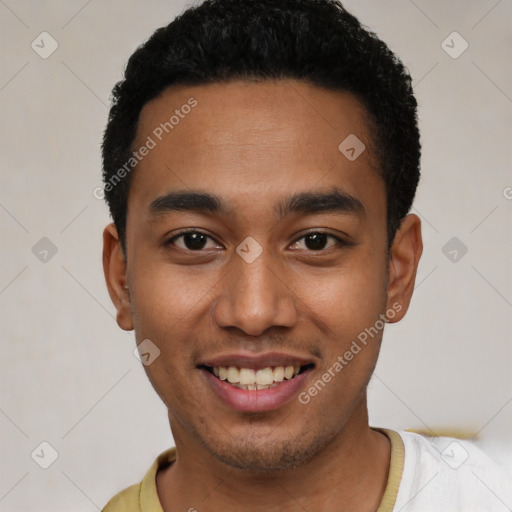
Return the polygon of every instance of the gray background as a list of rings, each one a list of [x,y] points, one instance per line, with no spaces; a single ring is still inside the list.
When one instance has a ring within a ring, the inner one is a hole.
[[[0,418],[1,444],[0,511],[97,511],[115,492],[140,480],[158,453],[172,444],[165,409],[148,382],[141,364],[133,355],[134,336],[118,329],[103,279],[101,263],[101,230],[109,220],[106,206],[93,195],[100,185],[100,141],[107,117],[110,91],[132,51],[158,27],[170,21],[186,4],[181,1],[70,1],[0,0],[0,171],[0,215],[2,247],[0,264],[1,372]],[[401,323],[387,327],[379,365],[370,386],[371,424],[397,429],[412,428],[442,432],[448,429],[477,435],[478,442],[504,465],[511,469],[512,387],[511,383],[512,223],[511,127],[512,123],[511,0],[387,0],[345,1],[345,5],[394,49],[411,71],[417,96],[423,145],[422,178],[414,211],[422,217],[425,248],[411,310]],[[58,42],[58,49],[44,60],[30,45],[34,41],[40,54],[52,48],[45,30]],[[470,47],[455,59],[464,42],[455,35],[448,38],[443,50],[442,42],[456,30]],[[39,467],[52,461],[52,449],[40,442],[47,441],[59,456],[47,470]]]

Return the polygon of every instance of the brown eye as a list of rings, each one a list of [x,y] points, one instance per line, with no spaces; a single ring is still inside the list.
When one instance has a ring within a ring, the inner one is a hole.
[[[329,237],[323,233],[314,233],[308,235],[304,237],[305,243],[308,249],[313,250],[319,250],[324,249],[327,243]]]
[[[207,245],[208,241],[214,242],[212,238],[205,234],[197,231],[191,231],[182,233],[172,238],[168,243],[172,245],[175,245],[180,248],[185,250],[196,251],[201,251]],[[214,248],[218,247],[215,243]],[[177,243],[178,240],[181,243]]]
[[[292,248],[297,249],[301,249],[305,248],[306,250],[315,251],[321,251],[327,248],[328,249],[337,245],[343,245],[343,241],[336,237],[327,233],[321,232],[313,232],[305,235],[299,239],[293,244]],[[300,246],[301,243],[303,243],[303,247]],[[330,239],[332,242],[329,243]]]

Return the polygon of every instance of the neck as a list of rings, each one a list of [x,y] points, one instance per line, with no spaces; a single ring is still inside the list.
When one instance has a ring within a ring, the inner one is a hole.
[[[365,399],[359,410],[355,410],[340,432],[308,462],[292,469],[260,472],[233,468],[216,459],[185,432],[171,422],[178,456],[173,464],[157,474],[157,489],[164,512],[196,509],[201,512],[224,510],[269,511],[290,512],[298,509],[311,510],[355,512],[376,512],[387,484],[390,459],[390,445],[387,437],[369,428]]]

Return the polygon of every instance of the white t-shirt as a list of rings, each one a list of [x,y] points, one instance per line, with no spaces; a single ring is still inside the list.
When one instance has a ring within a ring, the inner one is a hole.
[[[418,434],[407,432],[399,432],[404,446],[404,463],[397,498],[392,512],[503,512],[512,510],[512,478],[472,442],[446,437],[428,438]]]

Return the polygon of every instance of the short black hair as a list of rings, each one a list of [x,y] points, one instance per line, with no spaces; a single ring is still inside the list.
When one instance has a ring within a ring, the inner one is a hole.
[[[112,103],[102,145],[104,190],[106,200],[126,255],[126,221],[131,172],[126,172],[126,164],[132,157],[139,116],[144,105],[172,85],[200,85],[238,80],[296,79],[330,90],[350,92],[356,96],[366,108],[372,143],[386,188],[388,242],[390,247],[401,221],[411,208],[420,175],[420,138],[417,123],[417,103],[413,93],[410,74],[403,64],[377,36],[365,27],[336,0],[206,0],[200,4],[187,9],[167,26],[157,29],[145,43],[138,47],[128,61],[123,79],[116,84],[112,93]]]

